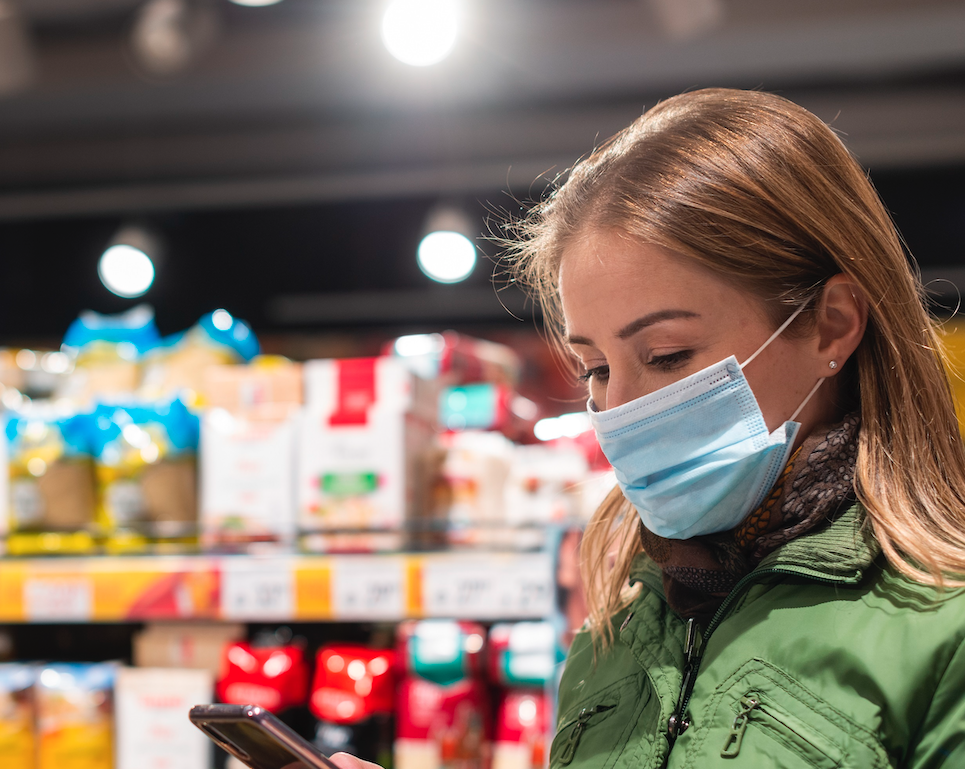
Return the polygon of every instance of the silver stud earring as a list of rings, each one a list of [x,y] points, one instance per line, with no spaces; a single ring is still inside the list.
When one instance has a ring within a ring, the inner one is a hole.
[[[837,369],[838,365],[837,361],[831,360],[828,365],[829,365],[829,368],[833,370]]]

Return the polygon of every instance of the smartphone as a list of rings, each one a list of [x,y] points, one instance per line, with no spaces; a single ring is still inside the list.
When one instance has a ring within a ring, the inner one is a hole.
[[[270,712],[258,706],[216,704],[194,706],[189,713],[190,720],[220,747],[253,769],[338,769],[338,767],[308,742]]]

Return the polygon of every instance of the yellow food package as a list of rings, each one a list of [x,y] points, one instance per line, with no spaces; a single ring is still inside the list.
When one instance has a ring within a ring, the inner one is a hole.
[[[113,663],[79,663],[46,665],[39,672],[36,687],[38,769],[114,769],[114,726],[113,687],[117,666]]]
[[[33,686],[37,671],[34,666],[12,663],[0,665],[0,766],[4,769],[34,769],[36,758],[36,747],[34,733],[34,693]]]

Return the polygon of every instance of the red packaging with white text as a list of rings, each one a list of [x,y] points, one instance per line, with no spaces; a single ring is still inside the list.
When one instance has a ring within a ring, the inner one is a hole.
[[[398,695],[396,739],[394,753],[396,769],[488,769],[491,738],[490,709],[487,684],[483,680],[471,678],[448,684],[438,684],[416,676],[408,676],[400,683]]]
[[[547,763],[549,739],[552,733],[552,719],[553,707],[549,694],[542,690],[524,690],[506,690],[501,699],[497,714],[492,759],[492,769],[543,769]]]
[[[309,671],[302,647],[296,645],[274,646],[253,646],[246,642],[234,642],[225,647],[224,675],[216,684],[216,694],[222,702],[230,704],[248,704],[257,705],[277,713],[306,702],[308,693]]]
[[[329,756],[337,752],[345,752],[386,767],[391,762],[394,729],[392,716],[395,704],[395,652],[390,650],[380,650],[358,645],[341,644],[324,646],[317,652],[315,673],[309,705],[310,712],[318,719],[314,743],[322,753]]]
[[[386,358],[309,361],[304,367],[306,382],[306,408],[301,420],[298,443],[297,501],[302,546],[309,551],[353,550],[364,551],[402,548],[407,521],[424,511],[430,451],[435,433],[435,398],[426,396],[428,385],[404,369],[397,360]]]

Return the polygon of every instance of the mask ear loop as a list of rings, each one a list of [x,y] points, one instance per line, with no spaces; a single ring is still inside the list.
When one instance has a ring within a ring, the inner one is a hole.
[[[826,379],[822,376],[817,382],[803,401],[790,417],[789,421],[794,422],[798,416]]]
[[[748,365],[762,352],[763,352],[772,341],[782,334],[785,329],[794,321],[807,306],[810,301],[810,297],[794,311],[760,347],[748,358],[744,362],[740,364],[741,370]]]

